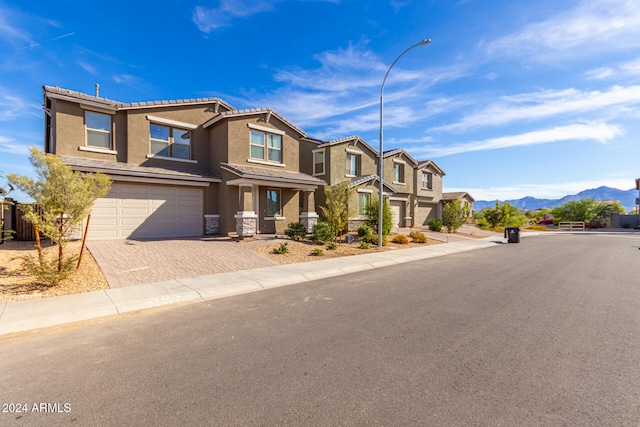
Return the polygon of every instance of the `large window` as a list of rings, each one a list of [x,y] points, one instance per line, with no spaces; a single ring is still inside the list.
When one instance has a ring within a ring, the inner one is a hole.
[[[371,195],[370,193],[366,193],[362,192],[364,193],[358,193],[358,215],[361,216],[366,216],[367,212],[366,211],[371,199]]]
[[[360,169],[360,156],[355,154],[347,153],[346,158],[346,176],[358,176]]]
[[[433,176],[431,173],[423,172],[422,175],[422,188],[425,189],[432,190],[433,188]]]
[[[279,189],[267,189],[267,216],[272,217],[281,216],[281,193]]]
[[[191,159],[191,135],[190,131],[154,124],[150,125],[150,152],[155,155],[168,157],[172,157],[184,159]]]
[[[271,161],[281,163],[282,161],[282,136],[251,129],[250,134],[250,158]]]
[[[324,149],[319,151],[314,151],[313,154],[314,171],[313,172],[314,175],[320,175],[325,173],[325,153]]]
[[[404,169],[404,164],[399,163],[395,163],[394,166],[394,181],[399,183],[403,183],[405,182]]]
[[[96,113],[87,111],[85,114],[86,136],[86,144],[87,146],[111,149],[111,116],[104,114]]]

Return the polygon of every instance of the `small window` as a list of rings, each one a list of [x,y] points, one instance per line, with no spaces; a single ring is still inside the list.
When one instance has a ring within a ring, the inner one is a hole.
[[[346,162],[346,175],[351,176],[358,176],[360,168],[360,156],[358,155],[347,153]]]
[[[433,176],[431,173],[423,172],[422,175],[422,188],[425,189],[432,190],[433,188]]]
[[[279,189],[267,189],[267,216],[272,217],[281,216],[281,194]]]
[[[320,175],[325,173],[325,151],[323,150],[321,151],[316,151],[313,153],[314,171],[314,175]]]
[[[395,182],[401,183],[405,183],[404,168],[404,164],[396,163],[394,164],[395,178]]]
[[[87,111],[85,114],[86,136],[86,144],[87,146],[111,149],[111,116],[104,114],[96,113]]]
[[[282,137],[283,136],[254,130],[250,130],[250,158],[264,160],[281,163],[282,159]]]
[[[358,215],[361,216],[366,216],[367,212],[366,213],[368,204],[369,205],[371,198],[371,194],[369,193],[358,193]]]
[[[191,159],[190,149],[191,143],[191,132],[180,129],[163,126],[151,123],[150,126],[150,152],[155,155],[167,157],[172,157],[184,159]]]

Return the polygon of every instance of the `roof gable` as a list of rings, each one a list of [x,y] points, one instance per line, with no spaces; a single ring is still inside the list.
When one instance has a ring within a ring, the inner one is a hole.
[[[319,145],[319,148],[323,148],[347,143],[355,142],[356,144],[360,143],[372,153],[375,157],[379,156],[378,152],[361,138],[357,135],[354,135],[342,138],[334,140],[328,141],[324,143]]]
[[[417,160],[416,160],[411,156],[403,149],[399,148],[399,149],[390,150],[384,152],[383,157],[384,158],[393,157],[391,156],[398,157],[405,157],[405,159],[410,161],[413,165],[415,168],[419,164]]]
[[[446,174],[434,161],[430,160],[426,160],[418,163],[417,166],[418,169],[429,169],[435,171],[442,176],[445,176]]]
[[[306,133],[291,122],[270,108],[258,108],[254,109],[234,110],[224,112],[215,117],[212,118],[203,124],[203,128],[206,128],[216,123],[230,118],[255,116],[260,115],[266,115],[266,122],[269,122],[271,117],[275,117],[284,124],[296,132],[302,137],[306,137]]]

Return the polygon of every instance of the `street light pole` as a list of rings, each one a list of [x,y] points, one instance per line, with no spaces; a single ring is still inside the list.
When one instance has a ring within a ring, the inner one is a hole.
[[[423,39],[423,40],[411,46],[401,53],[393,62],[386,73],[381,86],[380,99],[380,135],[379,164],[379,202],[378,225],[378,245],[381,249],[383,240],[383,194],[383,96],[385,83],[390,71],[400,58],[409,51],[418,46],[425,45],[431,42],[431,39]]]

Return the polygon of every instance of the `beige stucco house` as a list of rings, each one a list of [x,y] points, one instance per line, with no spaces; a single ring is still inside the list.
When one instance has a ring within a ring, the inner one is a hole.
[[[237,110],[219,98],[204,98],[164,101],[123,103],[56,87],[44,86],[45,132],[44,151],[57,155],[75,171],[102,172],[112,177],[113,185],[108,195],[96,201],[91,214],[89,239],[122,239],[200,236],[206,234],[233,234],[243,237],[261,233],[280,233],[292,222],[302,222],[310,232],[319,217],[317,206],[324,204],[324,184],[333,185],[347,179],[354,192],[349,230],[355,230],[365,220],[365,206],[378,195],[380,182],[378,177],[379,153],[357,135],[324,142],[308,137],[304,131],[273,110],[264,108]],[[446,174],[432,161],[417,161],[401,148],[383,153],[384,171],[383,188],[392,208],[395,228],[425,225],[430,218],[441,217],[442,177]]]
[[[307,138],[305,133],[271,109],[235,110],[227,103],[217,98],[204,98],[170,101],[122,103],[55,87],[44,86],[45,123],[45,152],[56,154],[76,171],[98,171],[108,174],[114,182],[109,194],[96,202],[91,213],[90,239],[149,238],[193,236],[236,233],[240,236],[250,236],[257,233],[272,233],[283,229],[290,222],[302,221],[310,229],[317,220],[314,193],[325,181],[311,175],[311,154],[317,143]]]

